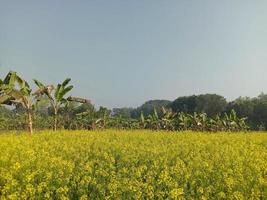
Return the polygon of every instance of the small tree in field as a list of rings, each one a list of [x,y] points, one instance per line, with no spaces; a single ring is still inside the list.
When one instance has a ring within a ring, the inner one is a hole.
[[[71,80],[72,79],[68,78],[61,84],[58,84],[56,88],[52,85],[45,86],[44,84],[39,81],[35,79],[34,80],[35,84],[40,88],[35,93],[36,96],[41,97],[42,95],[46,95],[49,98],[51,106],[52,106],[54,115],[54,121],[53,130],[55,131],[57,130],[58,122],[58,112],[60,107],[68,102],[67,98],[65,98],[65,95],[73,89],[73,87],[72,85],[68,85]]]
[[[68,78],[62,83],[57,85],[57,87],[52,86],[54,85],[49,85],[47,86],[41,82],[35,79],[34,80],[35,84],[38,86],[39,90],[37,90],[34,94],[38,97],[42,97],[40,96],[46,95],[49,99],[52,109],[53,107],[54,121],[53,130],[56,131],[58,126],[58,113],[61,106],[65,104],[66,105],[69,101],[73,101],[81,103],[88,103],[89,101],[85,99],[76,97],[71,97],[70,95],[67,99],[65,96],[73,89],[73,85],[69,85],[69,83],[71,80],[72,79]]]
[[[0,81],[0,104],[9,105],[21,105],[26,111],[27,115],[27,119],[28,129],[31,135],[33,132],[33,126],[32,115],[34,107],[35,101],[35,100],[32,94],[32,91],[28,83],[23,79],[19,76],[18,76],[16,72],[10,71],[4,79]]]

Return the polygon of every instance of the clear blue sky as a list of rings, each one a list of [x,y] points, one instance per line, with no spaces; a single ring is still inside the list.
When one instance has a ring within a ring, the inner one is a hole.
[[[71,77],[75,86],[74,95],[85,96],[91,99],[94,104],[111,107],[132,106],[137,106],[150,99],[168,99],[172,100],[179,96],[203,93],[218,93],[231,100],[240,96],[256,96],[261,92],[267,92],[267,0],[261,0],[179,0],[122,0],[118,1],[114,0],[77,0],[73,1],[37,0],[30,1],[24,0],[0,0],[0,76],[3,77],[6,72],[12,69],[17,71],[27,79],[37,78],[47,83],[56,83],[66,77]]]

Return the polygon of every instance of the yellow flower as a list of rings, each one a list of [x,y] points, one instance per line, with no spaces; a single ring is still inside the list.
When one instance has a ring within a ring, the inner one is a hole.
[[[170,193],[170,197],[174,199],[176,199],[176,198],[181,196],[185,193],[184,192],[183,188],[176,188],[178,189],[173,189]]]

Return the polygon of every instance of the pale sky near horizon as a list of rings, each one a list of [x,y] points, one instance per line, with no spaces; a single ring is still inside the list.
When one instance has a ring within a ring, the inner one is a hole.
[[[39,79],[46,83],[57,83],[67,77],[71,77],[74,85],[73,95],[84,96],[91,99],[94,104],[110,107],[137,106],[150,99],[166,99],[173,100],[179,96],[204,93],[215,93],[225,96],[229,101],[241,96],[256,96],[262,92],[267,92],[267,0],[222,0],[165,0],[105,0],[66,0],[62,1],[48,0],[43,1],[39,0],[0,0],[0,77],[4,76],[9,70],[15,70],[28,80],[35,78]]]

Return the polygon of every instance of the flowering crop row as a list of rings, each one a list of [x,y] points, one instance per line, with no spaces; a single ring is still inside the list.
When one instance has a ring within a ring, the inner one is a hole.
[[[218,134],[193,133],[187,132],[181,133],[142,131],[125,131],[106,130],[102,131],[80,131],[51,133],[47,132],[38,133],[31,136],[24,134],[19,135],[11,134],[0,135],[0,193],[1,199],[263,199],[267,197],[267,134],[261,133],[228,134],[224,133]]]

